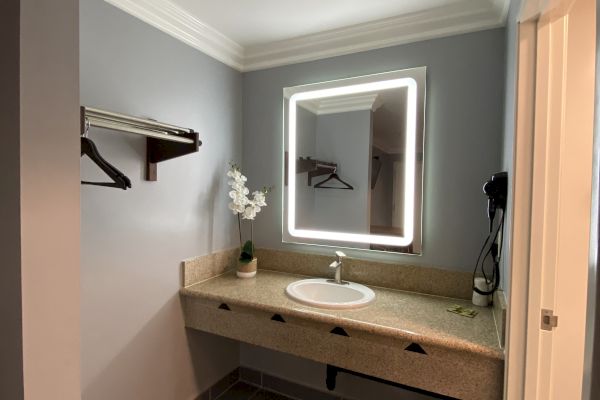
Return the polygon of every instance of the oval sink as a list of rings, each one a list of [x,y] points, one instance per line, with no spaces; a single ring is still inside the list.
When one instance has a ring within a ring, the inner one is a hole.
[[[321,308],[336,309],[349,309],[362,307],[367,305],[375,299],[375,293],[367,287],[359,284],[353,283],[338,284],[330,280],[324,279],[306,279],[290,283],[286,289],[286,293],[295,300],[308,305]]]

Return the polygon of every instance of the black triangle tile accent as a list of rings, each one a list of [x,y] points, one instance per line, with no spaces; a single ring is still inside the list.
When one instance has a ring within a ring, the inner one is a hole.
[[[279,314],[274,314],[271,318],[271,320],[280,322],[284,323],[286,322],[284,318]]]
[[[219,309],[224,310],[231,311],[230,307],[225,303],[221,303],[218,308]]]
[[[425,351],[419,344],[415,343],[412,343],[406,347],[404,350],[426,355],[428,354]]]
[[[330,332],[330,333],[339,335],[348,337],[350,336],[343,328],[339,327],[334,327]]]

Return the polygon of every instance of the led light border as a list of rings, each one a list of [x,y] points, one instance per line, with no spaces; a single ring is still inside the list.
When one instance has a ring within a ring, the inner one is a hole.
[[[363,234],[316,230],[296,229],[295,225],[296,205],[296,163],[292,161],[288,166],[288,231],[290,235],[295,237],[347,242],[355,242],[393,246],[406,246],[412,243],[414,236],[414,208],[416,157],[417,119],[417,83],[415,79],[408,77],[375,82],[296,93],[291,96],[289,100],[288,144],[289,160],[296,160],[296,105],[298,101],[369,92],[404,87],[408,88],[406,116],[405,171],[404,216],[403,236],[394,236]]]

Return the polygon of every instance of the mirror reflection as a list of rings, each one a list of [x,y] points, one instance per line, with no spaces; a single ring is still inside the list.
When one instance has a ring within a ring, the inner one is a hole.
[[[417,254],[421,253],[421,211],[423,156],[423,123],[425,80],[425,68],[420,68],[315,85],[288,89],[291,100],[287,101],[289,128],[287,133],[288,167],[293,157],[295,164],[286,172],[288,183],[293,182],[294,186],[287,194],[287,227],[284,231],[284,238],[288,241]]]

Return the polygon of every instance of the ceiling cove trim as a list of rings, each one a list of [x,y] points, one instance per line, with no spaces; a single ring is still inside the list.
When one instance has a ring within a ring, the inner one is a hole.
[[[264,69],[376,49],[476,31],[500,27],[505,25],[510,0],[466,0],[423,12],[415,13],[294,38],[245,48],[220,32],[199,20],[180,7],[167,0],[104,0],[111,4],[233,68],[243,72]]]
[[[381,100],[379,97],[378,93],[368,93],[349,96],[342,96],[330,98],[325,98],[298,102],[298,106],[302,107],[316,115],[323,115],[348,112],[368,110],[374,111],[381,106]]]
[[[500,27],[505,25],[506,13],[498,8],[498,2],[504,2],[508,4],[510,0],[466,0],[459,3],[419,13],[410,14],[323,32],[263,45],[246,48],[244,71],[250,71],[343,55],[459,34]]]
[[[237,43],[213,28],[207,25],[180,7],[166,0],[104,0],[107,2],[134,16],[215,59],[238,70],[244,70],[244,48]]]

